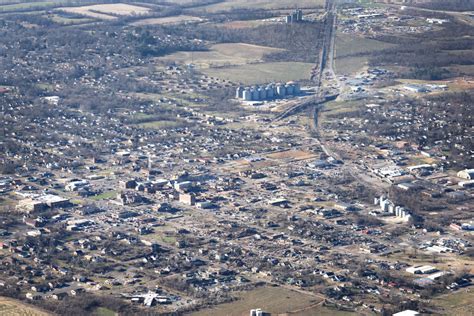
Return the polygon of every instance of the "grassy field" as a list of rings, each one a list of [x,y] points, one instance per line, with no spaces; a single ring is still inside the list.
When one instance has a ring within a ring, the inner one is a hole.
[[[140,20],[132,23],[131,25],[137,26],[150,25],[168,25],[179,24],[204,21],[201,18],[193,16],[185,15],[177,15],[179,16],[174,16],[159,18],[152,18]]]
[[[463,289],[454,293],[450,293],[439,297],[433,300],[436,306],[443,310],[445,315],[453,315],[464,316],[473,315],[474,297],[473,293],[468,289]]]
[[[109,191],[98,195],[94,196],[91,197],[92,200],[99,200],[110,199],[115,197],[117,193],[116,191]]]
[[[219,305],[213,308],[207,309],[190,314],[196,316],[211,316],[216,315],[239,316],[243,315],[248,316],[250,309],[260,308],[275,315],[285,313],[304,310],[321,302],[321,299],[315,297],[279,287],[262,287],[239,295],[240,299],[234,302]]]
[[[273,9],[293,9],[297,7],[302,8],[317,8],[323,6],[324,2],[323,0],[300,0],[296,2],[293,0],[227,0],[227,1],[219,3],[201,7],[198,9],[210,12],[226,11],[234,9],[248,9],[252,8]]]
[[[49,15],[44,16],[48,18],[52,21],[59,24],[68,25],[80,24],[89,23],[95,21],[94,19],[88,18],[75,18],[63,17],[57,14],[47,14]]]
[[[102,307],[98,307],[100,308],[97,308],[93,315],[98,316],[113,316],[118,315],[117,313],[109,309]]]
[[[17,300],[9,299],[11,298],[0,297],[0,316],[44,316],[51,315],[47,313],[36,308],[36,307],[25,304]]]
[[[335,69],[338,74],[348,74],[358,72],[367,65],[369,54],[372,52],[389,48],[394,46],[394,45],[387,43],[362,37],[346,34],[338,33],[336,37],[336,48],[335,52],[336,56],[335,61]]]
[[[159,58],[160,61],[171,61],[187,64],[192,63],[199,68],[205,68],[238,65],[244,65],[250,63],[260,62],[264,56],[269,53],[282,51],[281,49],[240,43],[225,43],[211,46],[209,51],[199,52],[179,52]]]
[[[147,14],[151,9],[139,6],[120,3],[115,4],[101,4],[85,6],[75,7],[66,7],[59,9],[66,12],[83,15],[88,17],[108,20],[115,19],[117,14],[119,16],[140,15]]]
[[[164,129],[175,128],[183,125],[178,121],[158,120],[159,121],[155,121],[143,123],[138,124],[138,126],[148,129]]]
[[[240,66],[219,68],[212,68],[200,70],[204,73],[209,76],[225,79],[238,83],[247,84],[259,84],[271,82],[285,82],[295,80],[309,79],[313,64],[309,63],[293,62],[273,62],[269,63],[249,64]]]
[[[28,10],[38,10],[53,7],[58,3],[54,1],[41,1],[39,2],[29,2],[10,4],[4,5],[0,4],[0,13],[3,12],[10,12]]]

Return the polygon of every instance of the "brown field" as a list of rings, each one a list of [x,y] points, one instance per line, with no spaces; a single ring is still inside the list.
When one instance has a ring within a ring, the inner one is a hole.
[[[36,307],[25,304],[20,301],[4,297],[0,297],[0,316],[44,316],[51,315],[47,313],[36,308]]]
[[[281,49],[240,43],[225,43],[211,46],[209,51],[197,52],[177,52],[157,59],[161,61],[170,61],[187,64],[192,63],[199,68],[206,68],[239,65],[244,65],[261,61],[264,55],[274,52],[282,51]]]
[[[268,158],[282,160],[303,160],[315,158],[317,156],[314,154],[309,152],[298,150],[289,150],[285,151],[274,153],[267,155]]]
[[[58,9],[66,12],[83,15],[89,17],[108,20],[116,19],[116,15],[120,16],[139,15],[147,14],[150,10],[150,9],[143,7],[133,5],[118,3],[116,4],[102,4],[85,6],[77,7],[66,7]]]
[[[442,314],[448,315],[469,316],[467,315],[473,316],[474,294],[472,293],[472,289],[463,289],[452,293],[447,294],[439,297],[433,300],[436,306],[442,309]]]
[[[150,25],[171,25],[176,24],[191,23],[200,22],[204,21],[201,18],[193,16],[185,15],[177,15],[179,16],[175,16],[160,18],[152,18],[140,20],[132,23],[131,25],[137,26]]]
[[[238,20],[236,21],[232,21],[219,24],[215,24],[219,26],[230,29],[241,29],[257,27],[261,25],[267,24],[272,22],[265,22],[261,20],[250,20],[242,21]]]
[[[248,315],[250,310],[256,308],[260,308],[275,315],[286,313],[290,313],[297,312],[293,315],[305,315],[303,312],[321,303],[322,300],[318,297],[305,294],[279,287],[264,287],[240,294],[237,301],[216,306],[216,307],[192,313],[193,316],[209,316],[218,315],[235,316]]]

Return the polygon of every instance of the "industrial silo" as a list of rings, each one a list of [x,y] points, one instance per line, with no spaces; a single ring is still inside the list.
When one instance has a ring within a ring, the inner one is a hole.
[[[267,97],[266,91],[264,87],[260,87],[258,90],[259,94],[259,100],[265,100]]]
[[[267,99],[273,99],[274,97],[274,87],[272,86],[268,86],[264,89],[266,90],[266,95]]]
[[[239,86],[236,90],[236,94],[235,97],[238,98],[242,98],[243,96],[244,89],[243,88]]]
[[[279,85],[276,87],[277,95],[280,97],[285,97],[286,95],[286,89],[284,85]]]
[[[259,99],[259,93],[257,89],[253,88],[251,91],[251,100],[256,101],[260,100]]]
[[[301,88],[300,84],[296,83],[294,85],[294,94],[297,95],[301,94]]]
[[[303,20],[303,13],[301,9],[300,8],[297,12],[297,21],[300,22]]]
[[[243,96],[243,100],[247,101],[251,101],[252,99],[251,91],[249,89],[245,89],[242,94]]]

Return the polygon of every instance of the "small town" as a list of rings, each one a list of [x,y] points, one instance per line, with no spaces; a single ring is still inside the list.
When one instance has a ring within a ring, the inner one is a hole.
[[[294,1],[196,0],[125,2],[59,0],[50,2],[0,1],[0,128],[0,315],[401,315],[471,315],[474,299],[472,283],[474,275],[474,152],[473,141],[474,67],[474,5],[469,1],[358,1],[338,0]]]

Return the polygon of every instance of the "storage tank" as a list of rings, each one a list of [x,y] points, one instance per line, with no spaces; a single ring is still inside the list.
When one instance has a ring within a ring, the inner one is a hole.
[[[274,97],[274,88],[270,86],[269,86],[265,88],[266,92],[266,95],[267,99],[273,99]]]
[[[297,12],[297,21],[300,22],[303,20],[303,13],[301,9],[300,8]]]
[[[241,98],[243,97],[243,93],[244,89],[242,87],[238,87],[236,90],[236,94],[235,97],[237,98]]]
[[[243,94],[243,100],[247,101],[251,101],[252,99],[251,91],[247,89],[245,90],[244,90],[242,94]]]
[[[265,88],[261,87],[258,89],[259,95],[259,100],[264,100],[268,97],[267,96]]]
[[[293,12],[292,17],[292,22],[294,23],[298,22],[298,14],[297,12]]]
[[[251,100],[255,101],[259,100],[259,94],[258,90],[254,89],[252,89],[251,92]]]
[[[296,83],[294,85],[294,94],[297,95],[301,94],[301,89],[300,84]]]
[[[285,86],[281,85],[279,85],[276,87],[277,95],[281,97],[287,96],[286,95],[286,90]]]

